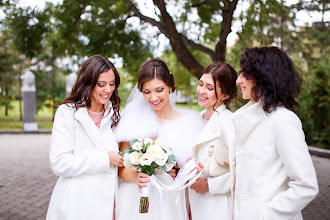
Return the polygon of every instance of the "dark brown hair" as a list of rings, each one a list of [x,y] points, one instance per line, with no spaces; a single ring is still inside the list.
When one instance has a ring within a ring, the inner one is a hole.
[[[278,105],[283,105],[287,108],[293,111],[299,110],[299,103],[294,99],[299,93],[301,85],[303,81],[299,73],[296,69],[292,60],[284,51],[276,47],[272,46],[271,47],[249,48],[245,49],[242,55],[240,63],[241,63],[241,71],[244,77],[249,80],[253,80],[254,84],[252,91],[252,100],[263,100],[263,108],[265,112],[269,113],[274,110],[275,110]]]
[[[137,82],[138,80],[138,88],[141,93],[142,89],[143,83],[149,80],[156,78],[163,80],[171,89],[172,92],[174,92],[176,88],[176,84],[174,78],[174,77],[170,72],[165,62],[159,59],[151,59],[142,64],[138,71]]]
[[[232,66],[224,62],[220,62],[215,62],[206,67],[203,71],[203,74],[211,74],[212,77],[214,82],[215,88],[215,92],[217,100],[218,100],[218,96],[216,88],[216,83],[217,81],[221,89],[222,93],[223,93],[230,96],[222,102],[229,108],[229,105],[232,99],[233,100],[237,95],[237,87],[236,85],[237,73]]]
[[[96,85],[98,78],[101,73],[106,72],[111,69],[115,75],[115,89],[110,99],[114,113],[112,116],[112,121],[111,128],[114,128],[119,123],[120,115],[119,111],[120,107],[121,100],[118,94],[118,88],[120,84],[120,77],[116,69],[112,63],[106,58],[100,55],[95,55],[88,58],[82,65],[79,71],[76,83],[73,87],[70,95],[64,99],[63,104],[71,103],[74,105],[75,111],[82,107],[91,107],[91,94],[93,90]]]

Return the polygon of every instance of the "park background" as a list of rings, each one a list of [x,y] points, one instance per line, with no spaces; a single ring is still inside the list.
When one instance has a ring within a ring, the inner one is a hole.
[[[88,57],[95,54],[100,54],[109,58],[115,65],[121,75],[121,85],[119,91],[123,105],[136,82],[136,74],[140,65],[149,58],[159,58],[164,60],[177,81],[178,93],[182,97],[180,106],[193,109],[197,111],[201,110],[196,103],[196,88],[199,77],[204,67],[214,61],[226,61],[239,71],[239,59],[244,48],[249,47],[274,45],[284,49],[292,58],[304,78],[304,83],[298,98],[301,106],[298,115],[302,121],[307,143],[312,146],[330,149],[329,102],[329,72],[330,66],[329,39],[330,4],[328,0],[294,0],[290,1],[276,0],[153,0],[70,0],[34,1],[0,0],[0,130],[19,131],[23,129],[23,107],[20,76],[30,69],[36,75],[36,118],[40,130],[51,130],[53,116],[59,103],[65,98],[65,80],[67,75],[73,72],[77,73],[80,65]],[[239,96],[236,103],[231,108],[234,112],[246,102]]]

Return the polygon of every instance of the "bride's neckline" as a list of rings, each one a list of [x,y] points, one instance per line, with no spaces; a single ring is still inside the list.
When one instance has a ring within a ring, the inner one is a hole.
[[[166,123],[177,119],[181,117],[182,115],[182,114],[172,107],[171,112],[167,114],[166,115],[166,116],[162,118],[158,116],[160,115],[158,114],[157,113],[156,111],[155,113],[160,123],[161,124],[166,124]]]

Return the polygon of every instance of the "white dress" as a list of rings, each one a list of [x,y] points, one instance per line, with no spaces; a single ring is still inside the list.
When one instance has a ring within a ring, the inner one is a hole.
[[[194,142],[204,125],[203,121],[199,115],[193,111],[181,109],[175,109],[182,115],[177,118],[160,124],[159,120],[152,108],[144,99],[136,99],[127,106],[123,111],[121,120],[115,132],[116,138],[118,142],[127,142],[135,138],[144,137],[157,138],[160,143],[171,148],[175,156],[178,167],[181,167],[182,165],[190,155]],[[167,219],[184,220],[188,218],[185,201],[185,190],[175,191],[162,191],[163,203],[161,204],[157,190],[152,185],[149,197],[149,212],[143,214],[139,213],[139,205],[140,195],[137,184],[123,181],[119,184],[118,196],[116,202],[116,220],[143,220],[158,220]],[[174,180],[168,173],[154,174],[165,183],[169,183]]]

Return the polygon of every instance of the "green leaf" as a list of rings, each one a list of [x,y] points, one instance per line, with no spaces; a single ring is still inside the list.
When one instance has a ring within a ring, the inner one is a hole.
[[[160,169],[165,172],[166,172],[166,166],[164,165],[165,166],[160,166]]]
[[[148,143],[144,145],[143,146],[142,152],[145,153],[147,149],[150,144],[151,143]]]
[[[119,150],[118,154],[123,157],[125,153],[120,151]]]
[[[130,146],[133,146],[134,143],[138,142],[138,139],[134,139],[129,142]]]
[[[151,166],[143,166],[142,168],[142,172],[150,176],[154,173],[154,168]]]
[[[128,154],[132,151],[132,147],[130,147],[126,148],[123,152],[125,155],[127,153]]]
[[[170,155],[169,156],[167,161],[168,163],[174,161],[175,160],[175,156],[172,154]]]

